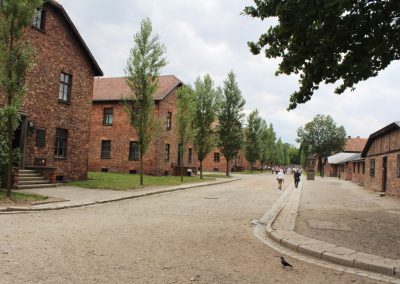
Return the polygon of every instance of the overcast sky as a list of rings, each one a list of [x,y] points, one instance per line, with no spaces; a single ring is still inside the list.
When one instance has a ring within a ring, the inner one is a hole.
[[[153,31],[160,36],[160,41],[166,45],[168,65],[162,70],[161,74],[173,74],[186,83],[192,84],[197,77],[209,73],[214,80],[216,86],[221,86],[229,71],[233,70],[236,75],[242,94],[246,101],[246,114],[257,108],[263,118],[274,126],[277,136],[287,143],[296,144],[297,129],[313,119],[316,114],[330,114],[338,125],[343,125],[348,135],[365,137],[391,123],[400,119],[400,64],[397,60],[377,76],[357,85],[356,90],[339,96],[333,93],[334,86],[322,86],[308,103],[299,106],[293,111],[286,111],[291,93],[298,89],[298,76],[274,76],[279,60],[266,59],[263,55],[253,56],[246,45],[247,41],[257,41],[260,34],[266,31],[273,21],[263,21],[240,15],[244,7],[253,3],[249,0],[120,0],[58,0],[64,7],[107,77],[123,76],[129,51],[133,45],[133,36],[139,29],[141,20],[149,16],[153,24]]]

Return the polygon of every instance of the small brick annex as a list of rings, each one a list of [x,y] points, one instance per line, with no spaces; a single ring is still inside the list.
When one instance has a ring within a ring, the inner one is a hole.
[[[130,96],[132,92],[123,77],[117,78],[101,78],[95,79],[91,120],[89,162],[89,171],[103,171],[129,173],[139,173],[139,161],[136,143],[137,136],[126,111],[122,103],[122,99]],[[144,173],[151,175],[179,175],[181,169],[178,165],[178,143],[175,125],[175,116],[177,104],[176,90],[182,86],[182,82],[173,75],[159,76],[158,87],[154,95],[155,103],[155,114],[162,124],[162,129],[150,146],[144,157]],[[184,173],[189,167],[195,174],[197,171],[197,157],[192,146],[187,145],[183,159]]]
[[[31,42],[35,50],[35,68],[27,74],[27,94],[24,100],[21,112],[22,122],[15,134],[14,146],[20,148],[23,153],[23,159],[20,163],[19,168],[34,168],[42,172],[54,181],[56,176],[61,180],[78,180],[87,178],[89,141],[89,124],[94,76],[103,76],[102,71],[63,7],[56,1],[48,0],[43,6],[34,20],[33,25],[25,30],[24,35],[25,39]],[[4,96],[0,96],[0,107],[2,103]]]
[[[202,165],[203,167],[203,171],[216,172],[226,172],[227,162],[220,149],[216,148],[211,152],[209,153],[203,161]],[[244,152],[241,150],[235,160],[230,162],[230,166],[229,171],[235,172],[239,172],[245,170],[250,170],[251,167],[245,156]],[[256,161],[253,165],[253,169],[259,169],[260,165],[259,161]]]

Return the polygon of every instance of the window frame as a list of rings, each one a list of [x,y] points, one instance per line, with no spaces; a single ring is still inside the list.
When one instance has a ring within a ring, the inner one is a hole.
[[[375,159],[371,159],[370,162],[370,175],[371,177],[375,177],[375,168],[376,164],[375,163]]]
[[[112,145],[111,140],[101,140],[101,148],[100,159],[111,159],[111,153]],[[109,143],[108,145],[105,143]]]
[[[45,31],[46,13],[46,9],[45,11],[42,7],[41,9],[38,9],[36,14],[35,14],[34,18],[32,22],[32,26],[33,28],[41,31]]]
[[[169,162],[170,160],[170,144],[165,144],[164,151],[164,160],[165,162]]]
[[[138,161],[140,156],[139,149],[139,142],[137,141],[130,141],[129,145],[129,149],[128,160],[133,161]],[[137,145],[137,157],[134,155],[132,154],[134,154],[133,149],[134,149],[133,145]]]
[[[68,130],[66,129],[60,128],[56,128],[55,142],[54,157],[60,159],[66,159],[67,157]]]
[[[103,109],[103,125],[106,126],[112,126],[113,124],[113,108],[111,107],[107,107]],[[111,117],[111,121],[108,120],[110,120],[109,118]]]
[[[165,126],[167,126],[167,130],[171,130],[172,128],[172,112],[167,112],[167,123],[166,121],[167,125]]]
[[[397,177],[400,178],[400,154],[397,154]]]
[[[220,163],[220,153],[218,152],[214,152],[214,160],[213,158],[214,162],[215,163]]]
[[[132,127],[137,127],[139,124],[139,110],[138,108],[134,108],[131,114],[131,123]]]
[[[45,147],[46,141],[46,130],[44,129],[38,129],[40,128],[36,129],[36,136],[35,147],[40,148],[41,148]],[[41,135],[38,134],[40,133]]]
[[[59,88],[58,102],[63,103],[69,104],[71,100],[72,79],[72,75],[61,70],[59,82],[60,83]],[[68,96],[67,97],[66,100],[64,99],[64,95]],[[65,88],[67,88],[67,92],[66,93],[64,92]],[[67,78],[70,80],[66,81],[65,82],[65,78]],[[64,77],[64,81],[62,81],[63,75]]]

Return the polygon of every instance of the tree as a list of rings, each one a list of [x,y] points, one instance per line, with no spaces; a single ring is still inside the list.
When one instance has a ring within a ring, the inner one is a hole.
[[[183,180],[183,159],[185,151],[185,147],[193,135],[192,126],[193,117],[194,113],[193,98],[193,90],[188,86],[182,86],[177,92],[177,96],[178,100],[177,105],[177,110],[175,118],[176,131],[179,143],[179,164],[181,167],[181,183]]]
[[[261,123],[262,119],[259,115],[257,108],[249,114],[247,122],[247,127],[245,130],[245,154],[246,158],[250,163],[250,167],[251,167],[250,171],[252,172],[254,162],[260,159],[261,145],[260,133],[261,129]]]
[[[6,197],[11,198],[12,176],[12,167],[15,159],[14,154],[13,143],[14,133],[18,126],[20,119],[20,111],[26,92],[26,86],[25,77],[27,72],[33,67],[34,59],[34,50],[30,43],[24,40],[23,33],[25,28],[32,24],[33,18],[39,7],[43,4],[43,0],[4,0],[0,2],[0,95],[4,97],[4,105],[2,108],[2,116],[4,120],[5,128],[0,129],[6,133],[6,143],[3,142],[2,150],[7,153],[5,159],[4,166],[7,177],[6,178]]]
[[[293,93],[290,99],[289,109],[295,109],[297,105],[309,101],[322,82],[329,83],[339,82],[340,86],[336,88],[335,93],[341,94],[348,89],[353,90],[358,82],[377,76],[378,72],[386,68],[392,60],[400,60],[400,3],[395,0],[361,0],[355,1],[347,0],[325,1],[314,0],[310,1],[284,0],[254,0],[255,6],[245,7],[244,14],[263,20],[270,17],[278,17],[280,23],[269,28],[267,33],[261,35],[258,42],[248,42],[252,54],[258,54],[265,46],[265,57],[270,58],[283,58],[276,73],[277,74],[300,74],[300,89]]]
[[[318,154],[318,165],[321,176],[325,175],[323,171],[326,160],[325,158],[331,155],[332,153],[343,150],[346,140],[346,133],[343,126],[338,127],[331,117],[332,116],[317,114],[311,122],[307,123],[304,127],[300,127],[297,132],[298,138],[295,140],[300,144],[303,151],[308,154]]]
[[[125,109],[130,117],[131,123],[137,134],[139,147],[140,175],[140,185],[143,185],[143,158],[148,148],[150,143],[155,136],[159,129],[159,123],[154,114],[155,105],[153,95],[157,88],[160,69],[166,65],[166,60],[164,56],[166,49],[164,45],[160,43],[158,35],[152,35],[152,25],[150,19],[146,18],[141,23],[140,31],[134,35],[134,47],[130,50],[130,54],[125,71],[127,83],[132,91],[132,95],[125,100]]]
[[[194,90],[194,116],[193,120],[194,140],[194,145],[195,149],[198,154],[198,158],[200,162],[200,178],[203,179],[203,174],[202,163],[206,156],[216,145],[216,141],[215,132],[213,128],[213,124],[215,121],[219,106],[219,92],[214,87],[213,81],[207,73],[203,79],[197,78]]]
[[[301,165],[300,156],[300,150],[294,146],[292,145],[290,145],[288,150],[289,160],[289,164],[294,165]]]
[[[284,146],[282,141],[281,138],[279,138],[276,144],[276,151],[275,160],[277,165],[283,166],[285,163],[284,150]]]
[[[260,136],[261,142],[260,157],[259,159],[261,164],[261,168],[263,169],[265,165],[270,164],[271,166],[274,162],[275,146],[275,141],[276,137],[273,128],[272,123],[268,126],[265,120],[263,118],[261,124]]]
[[[224,87],[222,92],[221,107],[218,116],[218,126],[217,130],[218,138],[218,145],[227,162],[226,169],[226,175],[229,176],[229,169],[230,161],[234,160],[242,146],[243,142],[242,120],[244,116],[243,112],[243,108],[245,104],[245,100],[241,97],[241,92],[236,81],[235,74],[231,71],[228,75],[227,79],[224,82]]]

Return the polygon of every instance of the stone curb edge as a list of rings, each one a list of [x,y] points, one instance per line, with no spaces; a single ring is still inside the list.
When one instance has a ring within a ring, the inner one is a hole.
[[[400,278],[400,260],[395,260],[352,250],[347,248],[341,247],[325,242],[306,237],[293,231],[275,230],[272,228],[272,224],[275,220],[286,204],[289,198],[292,189],[294,188],[290,187],[286,190],[288,192],[284,198],[281,197],[269,211],[260,219],[260,223],[265,225],[265,230],[268,237],[275,242],[296,252],[341,265],[387,275],[398,278]]]
[[[96,201],[90,201],[81,203],[66,205],[58,205],[49,207],[39,208],[26,207],[12,206],[4,208],[0,208],[0,214],[9,214],[24,213],[44,211],[57,210],[81,207],[93,205],[113,202],[143,197],[160,194],[167,193],[199,187],[203,187],[222,184],[237,181],[242,178],[234,178],[232,179],[213,182],[191,184],[187,186],[182,187],[178,187],[167,189],[161,189],[147,192],[143,192],[129,196],[120,197],[111,199],[100,200]]]

